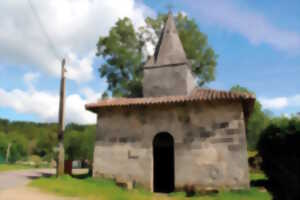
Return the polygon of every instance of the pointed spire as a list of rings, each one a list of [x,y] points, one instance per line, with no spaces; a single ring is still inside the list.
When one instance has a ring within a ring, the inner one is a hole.
[[[158,43],[155,50],[154,56],[146,63],[145,67],[157,66],[168,65],[183,63],[187,63],[187,59],[181,42],[178,33],[176,29],[176,26],[172,13],[170,12],[169,11],[167,20],[165,25],[160,36]]]

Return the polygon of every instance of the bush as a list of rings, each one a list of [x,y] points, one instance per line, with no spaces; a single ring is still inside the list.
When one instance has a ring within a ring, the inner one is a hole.
[[[8,143],[8,141],[5,134],[4,133],[0,133],[0,163],[3,163],[5,160]]]
[[[9,134],[8,137],[8,139],[11,144],[10,150],[9,161],[10,163],[14,163],[18,160],[25,160],[28,154],[28,139],[26,139],[23,135],[15,134]]]
[[[31,157],[30,155],[29,161],[33,163],[34,167],[39,168],[43,163],[42,159],[40,159],[42,158],[36,155],[32,155]]]
[[[64,144],[66,157],[64,157],[68,160],[89,160],[91,161],[93,157],[94,143],[95,139],[95,135],[94,131],[86,130],[84,132],[74,131],[75,130],[66,132],[64,140]]]
[[[276,122],[272,124],[264,130],[259,141],[258,146],[259,153],[262,157],[263,161],[262,160],[261,168],[265,173],[268,178],[269,182],[269,187],[268,189],[273,195],[274,200],[291,200],[300,199],[300,130],[300,122],[294,119],[289,121],[286,123],[278,123]]]
[[[54,148],[57,144],[57,135],[53,134],[50,132],[45,132],[40,136],[38,137],[36,141],[36,145],[34,149],[33,150],[33,154],[37,155],[43,159],[49,162],[53,159],[55,158]]]
[[[248,158],[248,163],[251,171],[254,172],[258,172],[260,171],[260,167],[262,162],[262,159],[260,155],[258,154],[251,156]]]

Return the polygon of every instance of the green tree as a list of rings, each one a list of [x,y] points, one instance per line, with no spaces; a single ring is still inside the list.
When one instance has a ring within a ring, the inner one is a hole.
[[[8,143],[11,144],[9,161],[13,162],[30,158],[37,158],[37,155],[44,160],[49,161],[54,158],[54,148],[57,144],[57,123],[45,123],[23,122],[20,121],[14,122],[4,119],[0,119],[0,161],[5,160]],[[82,159],[92,161],[93,157],[94,143],[95,141],[96,125],[88,125],[68,124],[66,128],[66,146],[69,148],[66,154],[70,153],[70,155],[77,159]]]
[[[92,125],[86,126],[86,130],[85,128],[83,135],[84,133],[84,140],[83,151],[84,151],[86,155],[86,159],[87,159],[91,162],[93,161],[94,149],[95,142],[96,138],[96,126]]]
[[[257,100],[256,101],[254,107],[254,109],[248,121],[246,131],[247,131],[247,135],[248,149],[252,150],[256,149],[256,147],[260,137],[260,135],[265,128],[269,125],[270,121],[270,116],[263,111],[261,103]],[[255,94],[247,89],[247,88],[237,85],[233,87],[229,90],[237,92],[243,92]]]
[[[57,133],[48,132],[48,130],[44,130],[46,131],[43,131],[43,134],[35,138],[36,143],[34,148],[33,150],[33,154],[37,155],[44,159],[44,160],[51,161],[51,159],[53,159],[55,155],[54,150],[54,148],[57,144]]]
[[[6,134],[0,132],[0,163],[4,162],[6,157],[6,155],[8,144],[9,143],[7,138]]]
[[[74,130],[70,130],[66,132],[64,142],[66,155],[67,159],[72,160],[88,160],[92,161],[93,157],[94,146],[95,138],[95,130],[94,126],[86,126],[86,127],[83,132],[81,132]]]
[[[151,43],[155,46],[160,34],[164,23],[168,16],[164,14],[159,14],[156,19],[148,17],[145,21],[146,25],[139,28],[137,32],[129,18],[119,19],[111,29],[108,36],[99,38],[97,45],[97,56],[102,56],[106,62],[99,68],[100,76],[106,78],[108,83],[108,88],[104,95],[106,97],[109,93],[113,96],[136,97],[142,97],[142,90],[143,66],[148,55],[146,55],[145,50],[147,43]],[[195,21],[179,13],[175,18],[175,19],[178,32],[188,59],[191,60],[192,69],[196,76],[198,81],[198,85],[201,86],[215,79],[215,69],[217,62],[217,57],[214,51],[207,43],[207,38],[199,29]]]
[[[24,160],[27,158],[28,154],[28,139],[24,136],[20,134],[16,133],[10,133],[8,136],[9,143],[11,143],[10,151],[9,162],[13,163],[19,160]]]
[[[1,119],[0,117],[0,132],[7,133],[8,126],[10,122],[8,121],[10,120],[5,119]]]
[[[217,56],[212,48],[208,44],[206,35],[200,31],[198,25],[193,19],[189,19],[188,16],[179,13],[175,18],[176,27],[181,41],[187,57],[191,62],[192,66],[192,70],[197,77],[198,81],[198,85],[201,86],[211,81],[215,80],[215,70],[217,63]],[[167,19],[167,14],[158,14],[157,18],[153,18],[147,17],[145,21],[147,26],[139,28],[142,35],[141,38],[146,38],[146,41],[150,41],[154,45],[156,45],[156,38],[159,38],[163,26]],[[154,31],[155,35],[151,34],[152,31]]]
[[[66,156],[67,161],[68,160],[78,160],[82,159],[83,156],[81,155],[83,154],[82,150],[83,142],[82,137],[82,133],[77,131],[71,130],[73,131],[66,132],[64,139],[64,144]]]
[[[142,70],[141,66],[142,62],[142,49],[143,45],[142,41],[138,39],[138,36],[129,18],[125,18],[121,20],[118,20],[115,26],[111,28],[110,32],[108,37],[100,37],[97,46],[97,56],[102,56],[106,59],[106,63],[103,64],[99,70],[100,72],[100,76],[106,78],[108,83],[107,91],[112,93],[113,96],[128,96],[126,97],[142,96],[142,89],[141,85],[142,77]]]
[[[292,200],[296,199],[300,199],[300,193],[299,189],[300,185],[300,153],[299,149],[300,143],[300,123],[299,118],[294,117],[292,118],[283,117],[281,116],[273,119],[268,127],[262,132],[258,145],[258,150],[259,154],[262,158],[261,168],[264,172],[268,179],[268,185],[267,189],[272,195],[274,200],[284,199],[286,200],[290,199]]]

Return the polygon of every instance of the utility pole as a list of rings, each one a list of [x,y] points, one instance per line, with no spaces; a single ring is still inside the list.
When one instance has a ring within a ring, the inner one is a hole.
[[[65,64],[65,59],[62,60],[61,69],[61,73],[60,92],[59,113],[59,117],[58,134],[58,143],[59,141],[58,147],[57,172],[57,176],[62,176],[64,173],[64,141],[63,143],[64,137],[64,119],[65,99],[65,71],[66,73]]]

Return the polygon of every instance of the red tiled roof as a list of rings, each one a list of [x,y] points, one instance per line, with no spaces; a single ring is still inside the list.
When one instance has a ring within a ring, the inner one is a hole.
[[[96,103],[92,103],[85,105],[86,109],[95,112],[101,108],[108,107],[116,107],[135,106],[144,105],[165,104],[177,103],[190,102],[202,101],[225,100],[229,100],[242,101],[247,104],[243,106],[250,107],[246,110],[252,110],[253,105],[255,100],[255,96],[247,93],[233,92],[222,91],[209,89],[195,89],[190,95],[186,96],[170,96],[156,97],[134,98],[113,98],[100,100]]]

